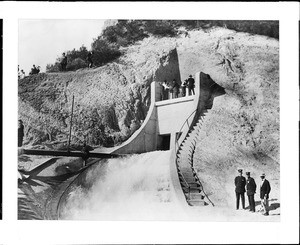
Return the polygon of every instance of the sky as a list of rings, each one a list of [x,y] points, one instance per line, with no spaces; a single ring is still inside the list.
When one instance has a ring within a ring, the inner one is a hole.
[[[104,25],[105,20],[64,20],[45,19],[41,20],[19,20],[18,39],[19,50],[18,51],[19,55],[18,59],[18,63],[20,67],[20,70],[23,69],[27,76],[33,64],[41,66],[41,71],[44,72],[47,64],[51,64],[55,63],[56,59],[61,56],[63,52],[74,49],[79,49],[82,45],[86,46],[88,50],[90,50],[93,39],[98,37],[100,34]]]

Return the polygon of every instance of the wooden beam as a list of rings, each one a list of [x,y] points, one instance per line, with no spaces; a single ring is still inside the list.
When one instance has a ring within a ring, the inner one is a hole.
[[[83,157],[87,154],[80,151],[62,151],[44,150],[28,149],[24,149],[23,152],[23,154],[28,155],[35,155],[52,156],[56,156],[75,157]],[[89,158],[115,158],[120,157],[125,155],[103,153],[89,152],[88,155]]]

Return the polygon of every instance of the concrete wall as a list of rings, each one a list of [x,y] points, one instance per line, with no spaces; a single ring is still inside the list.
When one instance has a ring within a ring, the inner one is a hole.
[[[186,119],[192,112],[195,108],[193,107],[194,97],[196,96],[190,96],[186,97],[158,102],[156,102],[158,125],[158,134],[169,134],[178,131]]]
[[[159,101],[160,99],[160,85],[156,82],[151,83],[151,105],[146,118],[140,128],[125,142],[122,145],[111,150],[110,153],[121,154],[143,153],[156,150],[161,142],[159,135],[171,135],[170,144],[170,149],[174,149],[176,135],[184,124],[181,136],[178,142],[180,144],[187,134],[190,125],[194,124],[203,110],[212,105],[209,101],[213,99],[216,94],[224,93],[223,92],[222,88],[213,81],[210,76],[201,72],[195,73],[195,95],[175,99]],[[198,108],[197,112],[194,111]],[[188,123],[185,123],[186,119]]]
[[[165,56],[165,62],[162,62],[162,63],[159,69],[157,69],[154,75],[153,80],[157,81],[158,82],[163,82],[164,80],[171,81],[175,78],[178,82],[181,79],[179,65],[177,49],[175,48],[169,52],[170,53]]]
[[[110,153],[119,154],[127,154],[140,153],[152,151],[156,150],[157,146],[156,144],[157,140],[157,116],[155,104],[155,84],[154,81],[151,85],[151,104],[147,116],[144,121],[140,128],[126,141],[120,146],[113,149]]]
[[[171,137],[170,142],[170,148],[173,149],[175,145],[176,132],[178,132],[186,119],[197,107],[199,99],[199,87],[200,82],[199,78],[196,78],[195,95],[169,100],[160,101],[160,85],[156,82],[151,83],[151,105],[148,114],[141,127],[125,142],[120,146],[112,149],[111,153],[118,154],[127,154],[147,152],[157,150],[158,146],[160,143],[159,135],[163,135],[170,134]],[[188,122],[192,124],[193,117],[191,117]]]

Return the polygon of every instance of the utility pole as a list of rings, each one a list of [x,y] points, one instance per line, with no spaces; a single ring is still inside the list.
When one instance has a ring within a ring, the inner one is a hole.
[[[71,134],[72,124],[73,112],[74,100],[74,96],[73,94],[72,100],[71,115],[70,124],[69,133],[68,146],[67,151],[70,152],[70,148]]]

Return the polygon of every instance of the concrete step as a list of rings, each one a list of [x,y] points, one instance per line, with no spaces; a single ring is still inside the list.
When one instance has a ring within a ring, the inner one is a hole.
[[[199,193],[187,193],[189,192],[185,193],[184,194],[187,200],[192,201],[204,201],[205,197],[205,196],[198,192]],[[197,195],[197,197],[193,197],[193,195]]]
[[[189,183],[197,182],[196,181],[194,177],[188,177],[190,178],[185,178],[185,180]]]
[[[192,165],[186,165],[184,166],[178,167],[178,172],[179,170],[182,174],[186,174],[193,173],[191,166]]]
[[[192,170],[190,165],[188,168],[183,168],[185,169],[179,168],[177,169],[180,174],[188,176],[186,175],[194,175],[193,171]]]
[[[191,179],[195,177],[191,174],[189,175],[182,175],[182,179],[181,177],[182,181],[184,179],[186,181],[188,180],[186,179]]]
[[[195,193],[199,193],[202,191],[198,188],[190,188],[190,194]],[[183,186],[182,187],[183,191],[185,194],[189,193],[189,191],[187,187]]]
[[[199,200],[196,201],[192,200],[188,200],[188,204],[192,206],[205,206],[209,204],[204,201],[202,200],[197,201]]]
[[[200,187],[200,185],[196,182],[188,182],[188,185],[191,187]]]
[[[190,159],[185,158],[183,159],[178,159],[177,164],[178,162],[178,167],[179,169],[184,168],[190,168],[192,167]]]
[[[179,172],[179,176],[183,176],[184,179],[195,178],[194,176],[196,176],[192,173],[194,172]]]
[[[190,188],[191,192],[192,190],[196,191],[200,193],[202,190],[200,187],[196,186],[190,186]],[[184,188],[188,189],[185,187],[184,187]]]
[[[183,169],[181,168],[176,169],[178,170],[179,174],[183,175],[184,177],[190,175],[194,175],[193,171],[192,171],[190,167],[189,169],[187,168]]]
[[[178,159],[177,157],[177,160],[179,164],[179,166],[190,166],[191,158],[191,156],[189,155],[183,154],[185,155],[181,155]]]
[[[190,199],[193,200],[202,200],[206,197],[200,192],[198,193],[190,193]]]
[[[189,174],[183,174],[181,175],[183,180],[184,177],[185,180],[189,179],[193,179],[194,178],[195,179],[194,175],[191,173]]]
[[[183,158],[189,157],[193,154],[191,153],[192,151],[189,146],[189,149],[187,146],[187,149],[185,151],[181,151],[179,155],[178,154],[178,158],[184,159]]]
[[[191,178],[185,178],[183,179],[182,177],[179,177],[179,181],[183,181],[184,183],[184,180],[188,183],[195,183],[196,185],[197,182]]]
[[[181,165],[178,166],[189,166],[192,159],[192,156],[187,154],[183,154],[185,155],[179,155],[181,156],[177,158],[177,162]]]

